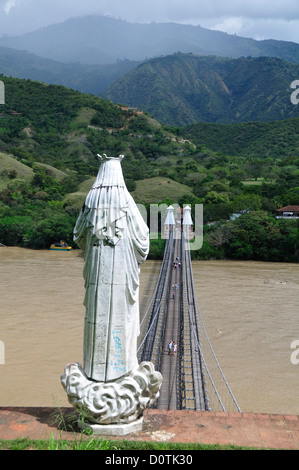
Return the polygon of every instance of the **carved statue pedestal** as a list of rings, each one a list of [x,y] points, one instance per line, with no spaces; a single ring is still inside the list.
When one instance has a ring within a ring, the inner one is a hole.
[[[162,382],[162,375],[154,370],[154,365],[150,362],[143,362],[134,370],[128,374],[114,381],[104,383],[92,381],[85,374],[80,364],[74,363],[68,364],[65,368],[64,374],[61,377],[61,382],[67,394],[69,402],[81,416],[80,424],[81,428],[91,428],[95,433],[105,435],[116,435],[120,436],[142,430],[143,418],[144,411],[155,403],[158,398]]]

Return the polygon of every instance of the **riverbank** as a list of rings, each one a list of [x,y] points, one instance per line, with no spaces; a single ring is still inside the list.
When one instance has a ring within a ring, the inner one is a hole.
[[[143,431],[129,435],[124,438],[110,438],[114,440],[144,441],[149,442],[208,444],[232,445],[240,447],[248,447],[258,449],[278,449],[299,450],[299,416],[293,415],[242,413],[210,412],[187,411],[183,410],[175,411],[149,409],[145,413]],[[55,408],[24,407],[2,407],[0,411],[0,440],[10,440],[26,438],[33,440],[43,440],[51,437],[72,440],[80,438],[80,431],[61,431],[54,422]],[[72,408],[64,408],[61,412],[65,416],[74,412]]]

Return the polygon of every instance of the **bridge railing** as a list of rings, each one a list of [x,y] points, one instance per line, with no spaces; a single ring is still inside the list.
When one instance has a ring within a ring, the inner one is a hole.
[[[152,300],[140,326],[142,341],[138,347],[137,354],[139,361],[151,361],[155,366],[156,370],[160,370],[160,362],[163,344],[163,336],[168,305],[168,298],[171,270],[171,263],[173,252],[173,234],[171,230],[169,236],[166,242],[165,250],[162,265],[156,287]]]
[[[209,410],[205,378],[202,358],[200,354],[201,348],[199,341],[200,336],[199,325],[194,299],[195,297],[191,265],[190,252],[186,248],[186,242],[183,235],[182,242],[182,300],[181,310],[182,340],[183,349],[181,361],[181,378],[182,400],[182,408],[204,411]]]
[[[213,411],[225,411],[229,412],[236,411],[240,412],[241,410],[230,388],[214,351],[206,329],[203,320],[195,293],[194,289],[192,267],[190,252],[187,248],[186,259],[189,264],[190,273],[191,275],[188,281],[192,283],[193,297],[194,307],[196,318],[197,328],[190,328],[190,329],[196,349],[191,351],[191,356],[198,354],[200,355],[203,368],[205,387],[207,391],[208,408]],[[190,308],[188,308],[188,313],[184,311],[184,315],[189,316],[189,321],[192,326],[192,322]],[[189,406],[193,403],[189,400]]]

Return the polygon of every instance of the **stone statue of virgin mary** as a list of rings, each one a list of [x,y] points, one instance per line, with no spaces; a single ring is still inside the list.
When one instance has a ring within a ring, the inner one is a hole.
[[[102,162],[96,180],[87,196],[74,228],[74,240],[80,248],[84,250],[85,316],[84,328],[83,371],[78,364],[69,364],[61,381],[69,396],[69,401],[78,408],[89,408],[91,419],[97,423],[129,422],[142,414],[142,410],[152,404],[157,397],[162,380],[161,374],[154,371],[152,363],[142,363],[139,367],[137,357],[137,340],[139,333],[139,267],[146,259],[149,249],[149,230],[125,184],[121,166],[122,156],[115,158],[98,156]]]
[[[97,178],[87,197],[74,229],[74,240],[85,252],[84,278],[85,282],[85,296],[84,303],[86,310],[84,333],[84,372],[92,380],[105,382],[116,379],[129,372],[137,366],[137,338],[139,334],[139,265],[145,261],[149,248],[149,230],[125,185],[121,167],[122,155],[118,158],[109,158],[104,155]]]

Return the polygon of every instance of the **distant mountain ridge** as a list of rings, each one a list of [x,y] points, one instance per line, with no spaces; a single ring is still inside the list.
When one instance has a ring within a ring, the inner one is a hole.
[[[0,38],[0,46],[23,50],[36,54],[42,57],[65,62],[78,62],[86,64],[111,64],[120,59],[139,60],[173,54],[179,51],[185,53],[191,52],[203,55],[214,55],[232,57],[250,56],[254,57],[265,56],[278,57],[288,61],[299,63],[299,44],[285,41],[269,40],[259,41],[195,26],[172,23],[159,23],[145,24],[131,23],[121,20],[103,16],[88,16],[79,18],[72,18],[62,23],[54,24],[20,36]]]
[[[104,97],[114,102],[140,108],[150,113],[162,123],[172,126],[186,126],[197,122],[234,123],[253,121],[265,122],[291,118],[299,116],[299,107],[290,103],[292,81],[299,79],[299,44],[276,40],[257,41],[195,26],[170,23],[139,24],[102,16],[89,16],[80,18],[72,18],[62,23],[52,25],[18,37],[0,37],[0,71],[3,75],[40,81],[49,84],[59,84],[79,91]]]
[[[19,50],[0,46],[0,72],[4,75],[16,78],[36,80],[49,84],[56,84],[65,86],[79,91],[85,93],[91,93],[98,95],[121,76],[127,73],[137,66],[141,62],[124,60],[118,61],[114,64],[100,65],[90,65],[75,63],[64,63],[50,59],[45,59],[34,54]]]
[[[140,65],[120,79],[106,90],[105,97],[114,102],[140,108],[147,111],[162,123],[174,126],[183,126],[198,122],[233,123],[252,121],[273,121],[291,118],[299,116],[299,107],[292,104],[290,99],[292,91],[290,86],[293,80],[299,77],[299,65],[290,63],[277,58],[244,58],[233,59],[214,57],[207,57],[179,53],[171,56],[153,59]]]

